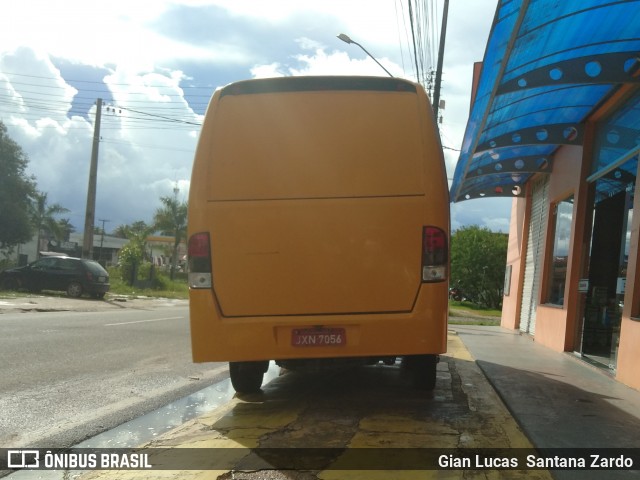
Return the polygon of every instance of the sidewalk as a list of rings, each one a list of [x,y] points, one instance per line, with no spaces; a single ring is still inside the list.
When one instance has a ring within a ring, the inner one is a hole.
[[[30,295],[18,295],[7,292],[0,292],[0,315],[8,313],[45,312],[73,311],[82,312],[87,312],[129,309],[146,309],[173,306],[188,306],[188,300],[145,297],[134,297],[108,294],[103,301],[86,297],[76,298],[71,298],[64,296],[34,294]]]
[[[548,470],[480,470],[469,463],[468,468],[421,469],[422,462],[429,461],[426,451],[449,452],[457,459],[456,448],[524,449],[531,452],[532,446],[486,379],[457,335],[449,333],[448,350],[438,365],[438,386],[432,397],[416,389],[397,366],[377,365],[354,370],[344,369],[310,373],[280,372],[263,386],[261,394],[235,395],[222,406],[186,422],[143,445],[149,453],[149,463],[157,468],[152,471],[96,471],[80,477],[84,480],[148,480],[152,478],[170,480],[189,478],[195,480],[409,480],[432,478],[447,480],[493,479],[552,480]],[[282,463],[280,455],[292,455],[294,467],[273,470]],[[171,470],[159,470],[162,465],[171,465]]]
[[[499,327],[450,325],[450,330],[458,335],[520,426],[534,445],[539,448],[640,448],[640,393],[618,382],[605,372],[583,362],[570,353],[559,353],[537,344],[530,338],[514,331]],[[557,479],[612,478],[639,478],[638,471],[632,472],[580,472],[556,471],[553,476]]]

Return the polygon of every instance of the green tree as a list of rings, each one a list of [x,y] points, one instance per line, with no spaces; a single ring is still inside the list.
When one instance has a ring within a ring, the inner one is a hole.
[[[30,211],[31,200],[36,196],[36,183],[33,177],[26,174],[28,163],[28,158],[19,145],[8,136],[6,126],[0,121],[0,250],[9,251],[17,245],[32,239],[34,232],[34,228],[31,222]]]
[[[75,225],[71,224],[70,219],[64,218],[58,221],[59,229],[62,236],[62,240],[69,241],[70,234],[76,231]]]
[[[32,216],[33,224],[37,232],[37,244],[39,249],[42,236],[52,237],[59,241],[64,239],[64,232],[59,220],[55,217],[69,211],[69,210],[56,203],[52,205],[48,205],[48,193],[36,193],[32,206]]]
[[[146,244],[148,236],[154,231],[154,227],[148,225],[143,221],[137,221],[130,225],[122,225],[116,228],[116,233],[127,238],[130,241],[119,251],[119,259],[121,266],[121,273],[122,279],[133,285],[136,279],[139,266],[143,263],[146,249]]]
[[[186,237],[187,225],[187,216],[188,206],[186,202],[179,202],[177,198],[173,197],[161,197],[162,207],[158,208],[154,216],[154,222],[155,228],[163,234],[173,236],[174,240],[172,252],[172,262],[170,276],[171,280],[174,279],[178,258],[178,248],[181,241]]]
[[[144,236],[144,241],[146,244],[146,238],[153,232],[153,228],[147,224],[143,221],[137,221],[130,224],[119,225],[113,232],[114,237],[130,239],[133,237],[139,238]]]
[[[506,234],[492,232],[485,228],[475,225],[461,228],[453,233],[451,239],[451,285],[460,287],[466,296],[473,302],[479,305],[491,308],[500,308],[502,301],[502,294],[508,242],[508,238]]]

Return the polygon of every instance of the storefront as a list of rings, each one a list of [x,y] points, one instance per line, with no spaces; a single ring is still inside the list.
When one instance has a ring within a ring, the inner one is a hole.
[[[621,327],[625,303],[632,303],[634,292],[626,289],[632,235],[634,203],[638,165],[638,153],[640,145],[640,91],[627,99],[609,116],[596,123],[591,173],[586,180],[590,195],[587,211],[589,221],[583,237],[590,239],[590,247],[585,262],[584,277],[580,284],[581,302],[575,348],[584,358],[615,371],[617,367]],[[636,269],[638,265],[633,265],[632,270]]]
[[[622,382],[640,390],[640,264],[638,258],[639,214],[634,216],[640,143],[640,1],[616,2],[562,2],[553,9],[544,1],[514,1],[499,4],[487,48],[451,192],[452,200],[458,202],[482,197],[511,196],[513,200],[502,325],[532,337],[535,341],[556,350],[570,352],[612,374]]]

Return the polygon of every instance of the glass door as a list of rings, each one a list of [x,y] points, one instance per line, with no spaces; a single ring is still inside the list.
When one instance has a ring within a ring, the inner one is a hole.
[[[635,183],[628,183],[625,188],[605,196],[597,195],[594,205],[588,279],[588,285],[583,286],[585,295],[582,309],[583,313],[580,348],[580,352],[585,359],[600,366],[615,370],[617,361],[620,327],[624,302],[627,266],[631,231],[631,221],[633,214],[633,195]],[[596,190],[604,187],[597,184],[608,180],[603,178],[596,183]]]
[[[615,370],[617,363],[617,358],[620,335],[620,328],[621,318],[626,290],[626,283],[628,262],[631,236],[631,228],[633,216],[634,192],[634,188],[630,191],[627,191],[625,202],[625,211],[623,215],[623,236],[621,240],[621,251],[619,263],[619,271],[616,286],[616,302],[619,315],[617,323],[614,326],[612,333],[610,363],[610,368]]]

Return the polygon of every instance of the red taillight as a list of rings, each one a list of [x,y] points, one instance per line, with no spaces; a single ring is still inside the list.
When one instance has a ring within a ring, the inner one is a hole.
[[[424,226],[423,231],[422,282],[436,282],[447,280],[448,258],[448,242],[446,232],[439,228],[434,226]]]
[[[203,232],[192,235],[189,240],[188,247],[188,254],[189,258],[196,257],[210,257],[210,249],[209,235],[207,232]]]
[[[188,247],[189,277],[189,286],[192,288],[211,288],[212,284],[211,265],[210,239],[208,232],[201,232],[193,235],[189,238]]]

